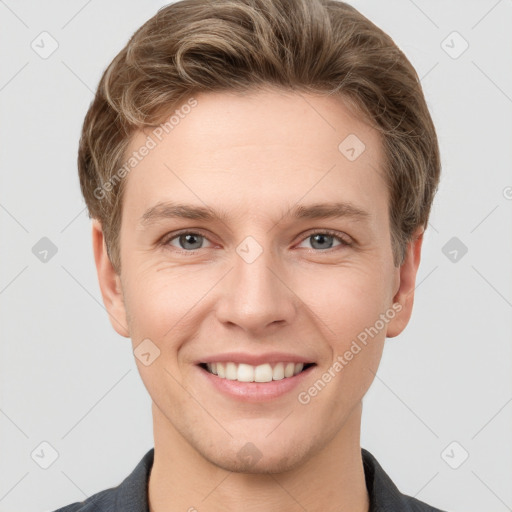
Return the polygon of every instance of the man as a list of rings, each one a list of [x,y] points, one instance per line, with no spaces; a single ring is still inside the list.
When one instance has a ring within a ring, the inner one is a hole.
[[[362,399],[377,373],[385,339],[400,335],[410,319],[423,237],[440,174],[440,159],[435,130],[415,71],[390,38],[355,9],[341,2],[320,0],[185,0],[164,7],[138,30],[105,71],[85,120],[79,151],[80,184],[93,222],[93,246],[102,296],[115,331],[132,340],[139,372],[152,400],[154,446],[122,484],[59,510],[64,511],[352,511],[432,511],[439,510],[401,494],[374,457],[360,446]]]

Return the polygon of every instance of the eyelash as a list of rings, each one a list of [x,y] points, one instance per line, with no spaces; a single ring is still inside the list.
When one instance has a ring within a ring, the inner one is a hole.
[[[341,243],[339,246],[323,250],[310,249],[316,253],[329,253],[340,247],[350,247],[354,244],[344,237],[337,232],[327,229],[323,229],[308,233],[305,237],[301,239],[300,243],[307,239],[319,234],[331,236]],[[208,240],[208,237],[199,231],[184,230],[174,233],[172,233],[168,236],[164,237],[159,244],[167,248],[172,247],[172,249],[180,253],[184,253],[190,255],[195,255],[201,249],[191,250],[186,250],[170,246],[170,242],[182,235],[188,234],[199,235]]]

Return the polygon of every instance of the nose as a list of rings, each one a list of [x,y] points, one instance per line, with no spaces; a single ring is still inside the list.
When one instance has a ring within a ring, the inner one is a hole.
[[[288,285],[286,276],[279,261],[274,258],[270,250],[264,249],[253,261],[245,256],[243,252],[234,252],[233,259],[233,268],[223,281],[222,292],[218,299],[216,309],[217,319],[224,324],[235,325],[252,335],[264,334],[268,333],[270,329],[291,324],[296,313],[298,298]],[[256,249],[252,245],[251,252]]]

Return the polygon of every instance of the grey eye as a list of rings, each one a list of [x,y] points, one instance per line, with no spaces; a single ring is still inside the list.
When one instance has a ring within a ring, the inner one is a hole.
[[[312,241],[312,247],[318,249],[327,249],[333,247],[333,241],[334,237],[331,235],[323,234],[315,234],[309,237]]]
[[[301,245],[308,241],[313,249],[324,250],[332,248],[335,245],[340,245],[344,243],[340,237],[326,233],[314,233],[305,238]],[[337,244],[334,244],[334,241],[337,241]]]
[[[193,250],[200,249],[205,239],[204,236],[197,233],[182,233],[168,241],[168,244],[183,250]],[[173,242],[178,241],[179,246]]]

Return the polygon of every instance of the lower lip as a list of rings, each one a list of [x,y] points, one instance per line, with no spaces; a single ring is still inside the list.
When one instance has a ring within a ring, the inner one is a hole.
[[[240,382],[236,380],[221,378],[216,375],[211,373],[199,366],[198,367],[200,371],[216,389],[224,394],[241,401],[252,402],[258,402],[269,401],[277,398],[290,392],[301,384],[315,366],[315,364],[295,376],[273,381],[261,383],[251,382]]]

